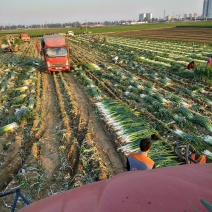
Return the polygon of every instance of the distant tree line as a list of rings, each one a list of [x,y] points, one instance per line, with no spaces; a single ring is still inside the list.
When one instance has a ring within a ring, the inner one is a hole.
[[[95,22],[84,22],[86,23],[75,22],[69,23],[71,22],[65,23],[49,23],[41,24],[23,25],[0,25],[0,30],[10,30],[21,29],[38,28],[58,28],[73,27],[77,28],[82,27],[87,25],[88,26],[105,25],[105,26],[122,25],[122,24],[127,22],[129,23],[133,21],[127,20],[129,21],[122,20],[120,21],[113,21]]]

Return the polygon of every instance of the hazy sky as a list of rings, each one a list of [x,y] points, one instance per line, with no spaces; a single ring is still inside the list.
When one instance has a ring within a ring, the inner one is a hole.
[[[123,0],[0,0],[0,25],[27,24],[25,25],[32,24],[59,23],[72,22],[78,21],[82,23],[86,21],[108,21],[131,20],[138,20],[139,14],[140,13],[152,12],[154,18],[163,17],[164,15],[164,9],[166,15],[176,15],[195,12],[201,15],[203,6],[203,0],[127,0],[129,1]]]

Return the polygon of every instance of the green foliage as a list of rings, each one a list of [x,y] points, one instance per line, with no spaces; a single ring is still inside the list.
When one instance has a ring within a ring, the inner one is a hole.
[[[156,168],[171,166],[178,165],[180,164],[177,161],[177,157],[173,150],[173,149],[169,148],[171,147],[165,143],[161,140],[157,140],[152,142],[152,146],[149,152],[149,157],[153,159],[156,164]]]
[[[11,142],[5,142],[3,143],[2,144],[3,150],[5,150],[5,151],[9,149],[9,147],[11,144]]]
[[[212,82],[212,66],[197,66],[194,71],[194,75],[195,79],[204,81],[205,82]]]
[[[2,39],[2,44],[8,45],[8,41],[6,39]]]
[[[15,44],[20,45],[22,42],[20,38],[19,38],[15,38],[14,41],[14,45],[17,45]]]
[[[204,127],[211,132],[212,132],[212,124],[210,120],[206,117],[202,117],[202,116],[197,115],[195,116],[190,120],[193,122],[198,124],[203,127]]]
[[[182,69],[182,65],[177,64],[173,64],[175,65],[172,65],[169,69],[174,72],[178,72]]]
[[[193,71],[185,70],[181,70],[176,74],[184,78],[190,79],[194,79],[194,72]]]
[[[190,22],[180,22],[160,23],[143,24],[133,25],[129,25],[123,26],[125,25],[99,27],[93,27],[92,29],[92,33],[99,33],[114,32],[118,32],[134,30],[153,29],[157,29],[169,27],[195,27],[212,28],[212,21],[202,21],[194,22],[196,21],[192,21]],[[12,30],[0,31],[0,37],[1,37],[8,34],[14,34],[27,33],[32,37],[40,37],[44,35],[44,34],[59,33],[67,33],[67,31],[71,30],[76,34],[81,34],[85,31],[79,27],[77,28],[52,28],[34,29],[30,29],[16,30]]]

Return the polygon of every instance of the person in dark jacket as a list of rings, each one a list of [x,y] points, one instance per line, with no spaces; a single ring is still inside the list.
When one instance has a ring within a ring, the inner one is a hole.
[[[151,144],[151,139],[147,138],[143,139],[141,139],[140,144],[140,150],[138,153],[134,152],[130,153],[127,158],[127,169],[128,171],[137,170],[149,170],[155,168],[155,162],[150,158],[147,155],[151,147],[152,143]]]
[[[188,71],[189,70],[193,70],[196,66],[195,62],[193,61],[191,61],[187,66]]]

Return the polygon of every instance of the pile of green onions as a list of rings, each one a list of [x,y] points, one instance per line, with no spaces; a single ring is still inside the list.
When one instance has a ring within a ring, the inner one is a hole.
[[[129,106],[123,103],[113,100],[105,99],[100,102],[96,103],[96,105],[99,111],[103,116],[105,121],[109,127],[113,129],[113,131],[117,133],[118,138],[121,142],[119,150],[127,154],[128,153],[136,150],[138,146],[138,142],[139,142],[141,138],[150,138],[152,134],[157,134],[157,131],[150,126],[147,122],[140,117],[136,116],[134,112],[129,108]]]

